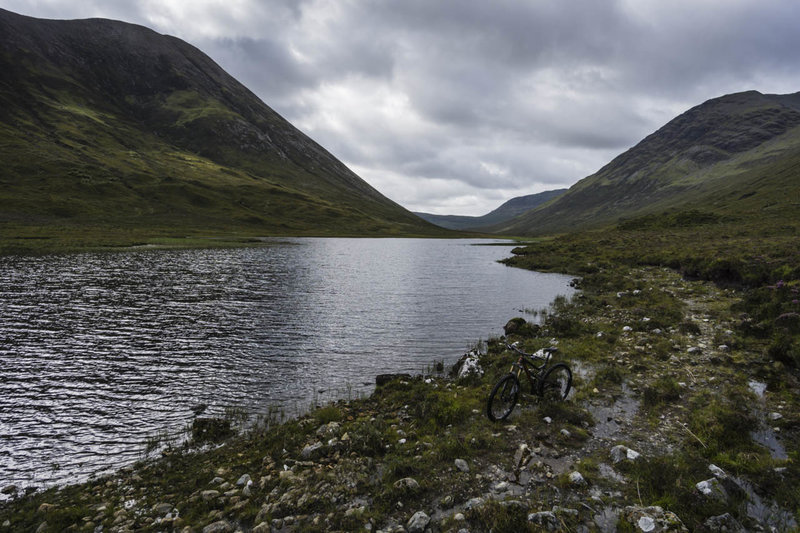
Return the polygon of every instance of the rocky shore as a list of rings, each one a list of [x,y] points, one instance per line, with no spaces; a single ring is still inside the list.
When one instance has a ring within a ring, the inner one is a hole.
[[[453,375],[384,377],[371,397],[327,405],[289,422],[263,424],[199,450],[188,447],[164,450],[163,457],[82,484],[25,495],[8,486],[2,489],[15,497],[0,507],[0,531],[164,531],[218,533],[226,532],[339,531],[474,532],[487,531],[785,531],[798,528],[800,468],[795,464],[800,424],[798,384],[794,371],[766,358],[764,344],[741,334],[741,318],[734,310],[739,294],[707,283],[689,282],[665,268],[642,268],[607,283],[588,286],[571,302],[557,301],[537,325],[519,321],[508,335],[530,351],[557,343],[557,360],[571,364],[574,376],[573,390],[565,402],[545,403],[526,393],[506,423],[491,423],[485,414],[487,393],[514,359],[498,339],[491,339],[454,370]]]

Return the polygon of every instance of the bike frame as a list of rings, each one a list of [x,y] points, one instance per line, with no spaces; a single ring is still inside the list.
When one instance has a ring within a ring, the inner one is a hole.
[[[510,346],[508,347],[520,354],[517,361],[513,363],[510,372],[515,373],[518,380],[523,370],[531,386],[531,388],[534,393],[537,391],[537,385],[541,378],[544,371],[552,356],[552,352],[548,351],[545,357],[541,358],[543,361],[541,365],[537,366],[532,361],[528,361],[526,358],[534,359],[534,356],[522,352]],[[528,364],[535,369],[535,373],[533,376],[528,368]]]

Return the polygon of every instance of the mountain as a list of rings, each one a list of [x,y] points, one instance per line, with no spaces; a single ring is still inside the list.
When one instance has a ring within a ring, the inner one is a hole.
[[[276,113],[198,49],[180,40],[133,24],[101,19],[62,21],[35,19],[0,10],[0,161],[0,236],[4,239],[94,231],[105,234],[148,231],[174,234],[227,231],[251,234],[442,234],[442,230],[429,224],[380,194],[324,149]]]
[[[478,229],[508,221],[557,197],[564,193],[568,189],[559,189],[535,194],[512,198],[496,209],[485,215],[477,217],[473,216],[441,215],[417,212],[415,214],[427,221],[442,227],[455,230]]]
[[[796,217],[800,190],[800,94],[771,95],[750,91],[715,98],[693,108],[677,117],[592,175],[580,181],[552,203],[525,214],[510,222],[493,226],[492,231],[510,234],[528,235],[584,229],[671,210],[709,210],[720,215],[739,217],[779,214]]]

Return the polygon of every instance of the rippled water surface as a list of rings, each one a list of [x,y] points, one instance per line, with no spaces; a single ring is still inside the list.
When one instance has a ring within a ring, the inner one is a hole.
[[[102,468],[117,467],[140,458],[147,435],[179,431],[199,413],[214,415],[233,405],[257,414],[277,405],[291,413],[320,400],[369,392],[376,374],[388,372],[421,372],[436,359],[452,364],[473,342],[502,332],[502,324],[525,309],[545,308],[558,294],[570,294],[569,277],[508,268],[495,261],[509,255],[510,246],[472,246],[476,241],[393,239],[289,239],[260,248],[217,250],[146,251],[25,258],[0,258],[0,485],[38,486],[79,480]]]

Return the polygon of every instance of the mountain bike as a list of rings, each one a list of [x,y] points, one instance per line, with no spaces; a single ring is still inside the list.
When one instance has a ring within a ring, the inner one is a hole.
[[[560,401],[566,399],[569,393],[572,382],[572,371],[566,363],[557,363],[548,367],[552,355],[559,350],[554,347],[544,348],[533,354],[525,352],[517,347],[516,343],[510,344],[506,343],[506,347],[519,355],[518,360],[512,364],[511,371],[497,382],[490,393],[487,404],[487,415],[490,420],[497,421],[506,419],[514,408],[517,402],[521,388],[519,379],[523,372],[530,384],[531,392],[546,401]]]

